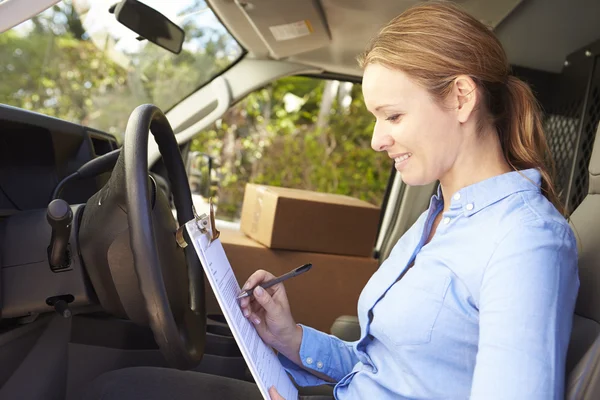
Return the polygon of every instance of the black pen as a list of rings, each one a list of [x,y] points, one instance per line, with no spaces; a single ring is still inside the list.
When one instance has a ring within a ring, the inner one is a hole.
[[[311,263],[307,263],[281,276],[269,281],[265,282],[257,286],[260,286],[264,289],[270,288],[276,284],[284,281],[291,278],[299,275],[311,269],[312,265]],[[256,287],[242,292],[237,296],[237,300],[242,298],[251,296]]]

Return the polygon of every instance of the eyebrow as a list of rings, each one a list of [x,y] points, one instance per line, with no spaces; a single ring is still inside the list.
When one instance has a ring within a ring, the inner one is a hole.
[[[383,104],[385,105],[380,105],[375,108],[375,111],[378,111],[382,109],[383,108],[395,106],[397,106],[400,104]]]

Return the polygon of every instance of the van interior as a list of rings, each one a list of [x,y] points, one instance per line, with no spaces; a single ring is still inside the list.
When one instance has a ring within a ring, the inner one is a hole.
[[[421,0],[321,0],[301,1],[263,0],[182,0],[200,26],[228,36],[230,41],[213,57],[214,65],[196,62],[177,79],[136,80],[142,86],[155,82],[156,98],[136,103],[114,71],[128,64],[127,80],[138,71],[124,59],[141,46],[155,57],[169,53],[170,66],[181,66],[190,53],[209,54],[207,35],[180,42],[196,32],[190,25],[177,25],[175,16],[163,25],[135,26],[123,10],[127,2],[169,14],[157,1],[100,2],[41,0],[0,0],[0,54],[13,43],[21,43],[0,59],[0,142],[0,399],[78,399],[88,384],[103,373],[134,366],[154,366],[183,369],[253,381],[193,249],[177,246],[176,229],[206,210],[208,198],[218,196],[226,181],[215,177],[213,159],[195,148],[227,146],[227,130],[222,123],[236,116],[241,127],[250,114],[230,111],[254,94],[288,77],[322,83],[343,100],[342,91],[360,87],[362,72],[355,61],[375,32],[393,17]],[[600,398],[600,225],[593,219],[600,216],[600,125],[600,2],[593,0],[455,0],[462,7],[493,29],[505,48],[513,73],[531,85],[543,110],[546,134],[556,165],[558,189],[579,242],[581,282],[567,364],[566,399],[593,399]],[[379,197],[370,203],[353,203],[353,212],[364,211],[346,230],[349,234],[325,248],[276,246],[248,228],[253,222],[252,205],[270,197],[251,197],[252,182],[227,182],[243,199],[245,210],[234,211],[241,218],[220,219],[228,210],[217,202],[217,225],[226,252],[240,284],[259,267],[280,275],[310,259],[318,268],[286,284],[294,317],[300,322],[349,340],[358,339],[357,299],[368,278],[387,257],[398,239],[427,207],[436,185],[408,187],[387,159]],[[287,215],[270,239],[289,243],[300,237],[298,217],[328,229],[348,219],[339,207],[307,218],[303,207],[315,201],[315,194],[296,194],[269,188],[275,198],[292,198]],[[33,34],[46,28],[60,36],[63,28],[78,33],[83,45],[63,36],[40,52],[43,62],[17,62],[34,51]],[[112,61],[98,62],[71,51],[103,42]],[[112,82],[102,87],[114,97],[81,97],[92,81]],[[61,92],[49,77],[54,58],[74,63],[58,65],[56,75],[69,85]],[[129,48],[112,41],[123,30],[133,38]],[[299,393],[331,393],[331,387],[302,388]],[[161,41],[162,31],[172,29],[174,43]],[[368,232],[349,246],[350,233]],[[83,116],[75,111],[91,105],[97,108]],[[281,130],[301,129],[291,119]],[[118,117],[120,122],[110,125],[101,118]],[[290,171],[291,179],[302,175],[304,171]],[[96,28],[105,22],[114,32]],[[128,107],[115,105],[119,95]],[[366,178],[354,174],[358,186]],[[231,154],[242,151],[231,144]],[[259,113],[251,118],[271,118]]]

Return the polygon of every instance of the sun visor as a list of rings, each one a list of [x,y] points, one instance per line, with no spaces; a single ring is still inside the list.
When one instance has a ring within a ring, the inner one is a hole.
[[[322,9],[317,1],[267,0],[236,0],[236,3],[269,50],[271,56],[276,59],[282,58],[327,46],[331,40]]]

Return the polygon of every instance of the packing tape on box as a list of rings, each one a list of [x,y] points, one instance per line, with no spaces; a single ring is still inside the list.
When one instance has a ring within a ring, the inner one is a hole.
[[[263,195],[267,189],[263,186],[261,186],[256,189],[257,194],[256,201],[254,205],[254,210],[252,215],[252,219],[251,232],[255,234],[258,232],[263,205]]]

